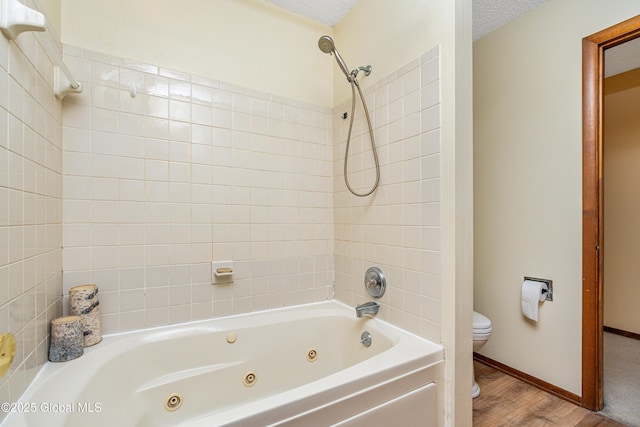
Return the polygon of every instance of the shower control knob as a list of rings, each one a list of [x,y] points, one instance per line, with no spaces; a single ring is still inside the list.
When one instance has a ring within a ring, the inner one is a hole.
[[[386,279],[382,271],[377,267],[371,267],[366,271],[364,279],[365,287],[370,295],[375,298],[379,298],[383,296],[385,292],[386,288]]]

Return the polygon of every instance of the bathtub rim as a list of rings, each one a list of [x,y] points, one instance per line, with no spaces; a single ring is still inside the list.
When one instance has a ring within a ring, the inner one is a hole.
[[[376,370],[369,359],[309,383],[279,393],[278,397],[291,396],[293,401],[298,401],[294,394],[317,387],[325,394],[337,387],[331,383],[339,377],[338,385],[349,385],[343,392],[348,394],[363,387],[368,387],[393,377],[397,374],[444,362],[444,350],[442,346],[379,318],[368,316],[357,318],[353,307],[336,299],[239,314],[127,331],[104,335],[103,340],[100,344],[85,348],[85,355],[75,361],[91,360],[94,353],[97,361],[108,359],[146,342],[168,339],[174,334],[184,336],[185,332],[195,335],[205,333],[230,331],[247,327],[293,321],[297,318],[336,316],[348,317],[362,324],[363,329],[368,322],[379,331],[388,335],[393,345],[371,359],[385,355],[386,364],[390,358],[394,363],[381,370]],[[56,363],[47,361],[21,396],[18,402],[24,402],[36,396],[44,383],[64,370],[73,368],[74,362]],[[399,340],[405,341],[402,351],[407,351],[407,345],[425,353],[415,355],[413,349],[409,358],[400,352],[398,345]],[[10,421],[20,422],[23,417],[12,417],[10,413],[0,425],[5,426]],[[263,406],[257,405],[245,416],[255,415],[265,410]],[[274,396],[266,396],[254,402],[275,402]],[[223,415],[225,419],[239,408],[232,408]],[[395,356],[399,356],[402,363],[397,363]],[[105,353],[104,359],[98,355]],[[206,417],[212,414],[206,414],[199,417]]]
[[[58,370],[64,369],[75,361],[83,358],[108,347],[112,347],[114,343],[141,335],[144,342],[150,342],[157,339],[168,338],[185,332],[196,335],[202,331],[215,332],[237,329],[247,326],[235,326],[231,328],[206,326],[215,323],[225,324],[237,320],[254,319],[254,323],[263,317],[270,318],[280,314],[298,314],[298,318],[308,318],[309,313],[315,314],[315,317],[321,317],[321,313],[336,309],[335,316],[341,315],[350,317],[350,312],[356,320],[362,323],[371,322],[375,325],[382,325],[382,328],[393,332],[391,339],[394,346],[396,345],[398,336],[407,335],[436,346],[432,351],[442,354],[440,358],[444,360],[444,347],[440,344],[434,342],[377,317],[368,315],[356,319],[355,308],[339,300],[329,300],[275,308],[257,311],[178,323],[104,334],[101,342],[93,346],[84,348],[84,355],[68,362],[52,362],[47,360],[39,370],[30,384],[20,397],[18,403],[25,396],[32,394],[32,386],[46,380],[48,376],[54,375]],[[274,318],[268,323],[276,323],[279,321]]]

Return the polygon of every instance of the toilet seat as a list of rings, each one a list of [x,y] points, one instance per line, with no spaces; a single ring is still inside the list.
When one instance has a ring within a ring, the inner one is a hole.
[[[473,333],[473,340],[476,341],[487,341],[491,335],[491,332],[485,333],[479,333],[475,331]]]
[[[492,326],[491,322],[488,318],[483,315],[479,313],[474,311],[473,314],[473,336],[474,340],[478,340],[487,339],[491,334],[492,330]]]
[[[473,311],[473,352],[480,350],[489,339],[492,331],[492,325],[490,319],[477,312]],[[480,388],[475,379],[475,369],[473,373],[472,398],[476,398],[480,393]]]

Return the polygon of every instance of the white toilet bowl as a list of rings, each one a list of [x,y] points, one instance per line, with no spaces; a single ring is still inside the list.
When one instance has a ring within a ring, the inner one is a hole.
[[[475,352],[479,350],[487,341],[490,338],[492,330],[492,325],[490,319],[483,315],[474,311],[473,314],[473,351]],[[475,379],[475,371],[472,369],[473,375],[472,397],[475,398],[479,395],[480,389]]]

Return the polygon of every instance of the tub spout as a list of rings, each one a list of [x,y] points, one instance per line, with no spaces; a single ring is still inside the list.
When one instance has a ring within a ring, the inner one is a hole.
[[[358,318],[363,317],[361,316],[365,314],[369,314],[373,315],[377,314],[380,306],[378,302],[373,301],[369,301],[369,302],[362,304],[358,304],[355,309],[356,310],[356,314]]]

